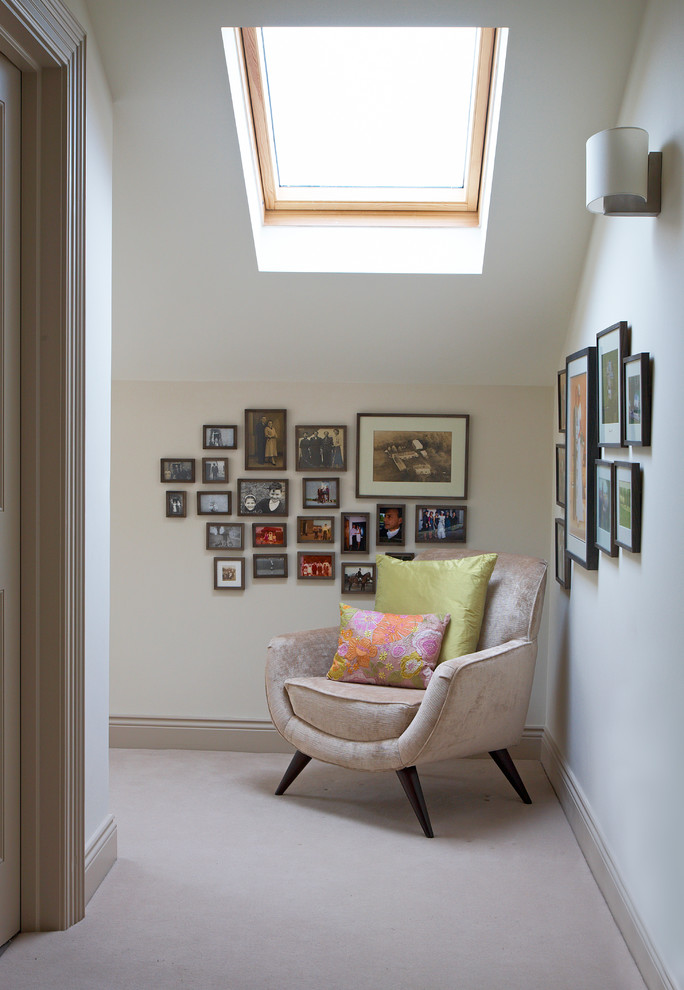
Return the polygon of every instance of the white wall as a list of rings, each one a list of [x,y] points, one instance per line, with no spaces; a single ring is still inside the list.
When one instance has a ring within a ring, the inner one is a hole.
[[[193,494],[202,484],[187,486],[192,493],[187,520],[165,518],[165,487],[159,480],[161,456],[202,456],[202,424],[238,423],[240,449],[229,452],[229,488],[235,493],[237,477],[257,477],[257,472],[244,473],[243,421],[245,408],[286,408],[288,419],[288,467],[293,468],[292,446],[295,424],[347,424],[350,449],[349,470],[341,475],[341,509],[369,511],[375,528],[375,500],[356,500],[354,460],[357,412],[457,412],[471,415],[467,546],[476,549],[521,552],[547,559],[549,550],[545,508],[551,495],[548,426],[552,413],[552,388],[502,388],[335,385],[269,383],[115,382],[113,386],[111,707],[114,715],[258,720],[268,718],[263,685],[267,642],[273,635],[290,630],[335,625],[339,621],[340,581],[299,583],[294,575],[297,548],[294,519],[301,513],[301,475],[289,469],[290,493],[287,546],[291,576],[286,580],[251,580],[251,519],[230,517],[246,523],[247,588],[244,592],[214,592],[212,574],[213,551],[205,550],[205,517],[196,517]],[[545,657],[546,625],[542,629],[538,667],[528,725],[543,725],[545,710]],[[371,607],[373,600],[357,596],[346,600]],[[408,551],[413,549],[413,519],[410,515]],[[340,555],[339,524],[335,549],[339,574]]]
[[[684,213],[682,179],[684,139],[684,8],[679,0],[651,0],[619,120],[606,120],[603,126],[629,123],[649,130],[651,150],[663,150],[663,212],[658,219],[596,218],[583,282],[559,367],[567,354],[595,342],[596,333],[622,319],[631,325],[631,352],[650,351],[654,361],[653,447],[603,451],[608,458],[637,460],[643,467],[643,527],[641,555],[621,551],[618,559],[601,556],[598,572],[588,572],[573,564],[572,587],[569,595],[553,583],[551,596],[548,728],[579,788],[644,928],[677,987],[684,987],[684,880],[682,774],[684,679],[681,628],[683,535],[681,508],[684,468],[681,451],[684,285]]]

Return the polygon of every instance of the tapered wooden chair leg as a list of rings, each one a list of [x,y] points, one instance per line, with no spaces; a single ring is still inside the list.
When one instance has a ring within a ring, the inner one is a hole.
[[[276,795],[282,795],[310,761],[311,757],[304,754],[297,750],[294,755],[279,785],[275,792]]]
[[[521,798],[524,803],[528,804],[532,803],[531,799],[507,749],[502,749],[488,753]]]
[[[428,812],[417,771],[415,766],[410,766],[396,771],[403,788],[420,823],[426,837],[430,838],[434,836]]]

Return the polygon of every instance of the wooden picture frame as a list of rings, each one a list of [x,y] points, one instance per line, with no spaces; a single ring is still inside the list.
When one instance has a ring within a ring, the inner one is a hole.
[[[576,352],[566,359],[567,378],[566,413],[566,475],[565,548],[569,557],[587,570],[597,569],[599,553],[595,543],[595,526],[596,490],[593,478],[594,461],[599,457],[597,438],[597,370],[596,347],[590,346]]]
[[[253,548],[264,548],[287,547],[287,525],[283,523],[268,522],[256,522],[252,523],[252,544]]]
[[[302,478],[302,505],[303,509],[312,508],[319,508],[323,506],[327,508],[340,508],[340,482],[338,477],[322,478]]]
[[[410,414],[380,414],[358,413],[357,421],[356,497],[361,498],[467,498],[469,418],[467,414],[430,415]]]
[[[297,580],[333,580],[335,576],[335,553],[315,553],[307,551],[298,551],[297,556]]]
[[[408,517],[405,503],[391,503],[383,502],[376,505],[376,546],[393,546],[400,547],[406,544],[406,533],[408,526]]]
[[[285,409],[245,409],[245,470],[257,470],[266,471],[287,470],[287,415]]]
[[[341,513],[341,553],[346,554],[350,553],[363,554],[368,554],[370,550],[370,513],[356,512]]]
[[[203,449],[237,449],[237,426],[233,425],[205,425],[202,427],[203,433]]]
[[[466,542],[467,534],[466,522],[467,518],[467,507],[460,505],[436,505],[419,503],[415,508],[415,543],[449,544]]]
[[[237,488],[238,516],[259,516],[280,517],[288,515],[289,490],[288,480],[284,478],[273,478],[265,480],[248,478],[250,479],[238,479]]]
[[[615,541],[618,546],[633,553],[639,553],[641,548],[642,483],[641,478],[641,464],[634,462],[615,461],[615,516],[616,536]]]
[[[202,484],[228,484],[228,458],[216,458],[202,457]]]
[[[565,549],[565,520],[562,518],[555,518],[555,580],[566,590],[570,588],[571,578],[571,568],[570,561]]]
[[[361,562],[341,562],[341,594],[346,595],[354,594],[367,595],[374,595],[376,590],[377,571],[375,563]]]
[[[214,573],[214,590],[228,591],[237,590],[243,590],[245,587],[245,558],[241,557],[216,557],[213,559]]]
[[[559,433],[565,433],[566,431],[567,372],[565,368],[557,372],[557,420],[558,424],[557,428]]]
[[[626,322],[622,321],[598,333],[596,340],[598,424],[598,444],[603,447],[617,447],[624,446],[624,420],[622,416],[622,372],[624,356],[628,353],[628,327]]]
[[[406,561],[410,561],[415,559],[416,554],[413,552],[397,552],[385,551],[383,555],[388,556],[401,560]]]
[[[195,458],[168,457],[170,458],[161,458],[160,463],[160,479],[162,483],[195,483]]]
[[[165,495],[166,517],[171,518],[185,518],[187,515],[187,493],[185,490],[179,491],[166,490]]]
[[[314,516],[297,516],[297,543],[334,543],[335,537],[335,516]]]
[[[347,471],[347,427],[342,425],[326,426],[314,425],[306,426],[296,425],[295,430],[295,446],[296,468],[297,472]]]
[[[232,511],[232,493],[229,491],[199,491],[197,493],[197,516],[216,515],[230,515]]]
[[[288,555],[284,553],[276,553],[272,554],[253,554],[253,579],[282,579],[288,577]]]
[[[651,368],[650,355],[647,351],[623,358],[623,420],[625,428],[625,444],[632,446],[651,446],[651,406],[652,402],[651,383]]]
[[[597,508],[596,515],[595,540],[597,548],[610,557],[618,556],[619,551],[615,541],[616,537],[616,520],[614,499],[615,477],[615,467],[614,462],[602,460],[595,460],[596,501]]]
[[[244,524],[228,522],[207,522],[205,533],[205,547],[209,550],[244,550]]]
[[[556,456],[555,465],[556,498],[556,504],[561,507],[565,507],[566,491],[566,481],[565,477],[566,467],[566,446],[564,442],[561,444],[556,444],[555,449]]]

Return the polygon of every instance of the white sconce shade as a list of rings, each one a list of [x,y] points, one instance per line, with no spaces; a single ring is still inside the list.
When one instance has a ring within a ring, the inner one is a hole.
[[[586,205],[590,212],[616,216],[657,216],[660,211],[660,183],[661,153],[648,153],[648,132],[636,127],[618,127],[598,132],[586,141]]]

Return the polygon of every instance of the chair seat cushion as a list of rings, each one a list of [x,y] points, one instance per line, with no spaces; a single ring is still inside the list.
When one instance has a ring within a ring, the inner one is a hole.
[[[423,689],[389,687],[332,681],[325,677],[302,677],[285,680],[285,687],[294,712],[302,720],[320,730],[336,737],[352,741],[369,742],[398,738],[410,724],[417,712],[425,694]]]

